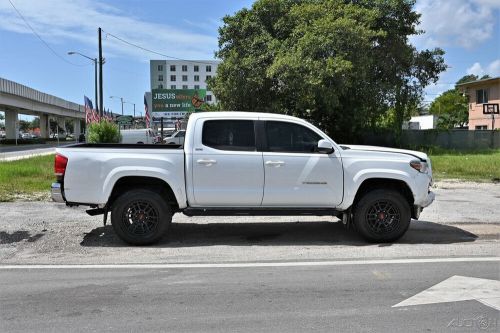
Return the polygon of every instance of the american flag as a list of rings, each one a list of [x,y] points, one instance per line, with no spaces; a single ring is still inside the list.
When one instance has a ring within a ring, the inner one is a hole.
[[[84,96],[84,100],[86,119],[86,124],[93,122],[94,114],[92,101],[86,96]]]
[[[146,93],[144,96],[144,102],[145,118],[146,128],[150,128],[150,118],[149,109],[146,97]]]
[[[100,120],[99,114],[98,114],[97,110],[93,110],[93,122],[99,122]]]

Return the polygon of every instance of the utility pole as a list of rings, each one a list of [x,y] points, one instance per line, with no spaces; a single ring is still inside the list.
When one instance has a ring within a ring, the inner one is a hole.
[[[102,42],[101,33],[102,31],[100,27],[98,29],[98,39],[99,59],[99,114],[101,118],[103,114],[103,74],[102,67],[103,63],[102,50]]]

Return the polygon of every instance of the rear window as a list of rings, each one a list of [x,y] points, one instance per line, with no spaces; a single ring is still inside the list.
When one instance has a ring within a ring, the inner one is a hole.
[[[254,127],[254,122],[249,120],[209,120],[204,123],[202,133],[202,141],[203,145],[214,148],[214,149],[236,151],[256,151]]]

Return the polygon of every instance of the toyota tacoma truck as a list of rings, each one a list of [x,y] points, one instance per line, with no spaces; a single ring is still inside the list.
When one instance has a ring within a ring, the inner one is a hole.
[[[110,211],[112,226],[117,235],[127,243],[139,246],[158,242],[167,232],[174,213],[182,213],[189,216],[266,215],[329,215],[339,217],[344,224],[354,227],[361,236],[372,242],[392,242],[401,237],[409,227],[411,218],[418,219],[420,212],[433,202],[431,161],[426,154],[414,151],[369,146],[339,145],[323,132],[305,120],[285,115],[247,112],[206,112],[192,114],[188,121],[184,145],[78,144],[57,149],[55,159],[55,173],[58,181],[52,184],[52,199],[70,206],[83,205],[90,206],[88,213],[92,215],[104,214],[104,224]]]

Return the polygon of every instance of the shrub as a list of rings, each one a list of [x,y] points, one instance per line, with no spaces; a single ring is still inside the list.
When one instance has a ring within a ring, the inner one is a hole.
[[[121,141],[121,137],[118,125],[104,120],[97,123],[93,123],[88,126],[88,134],[87,143],[118,143]]]

